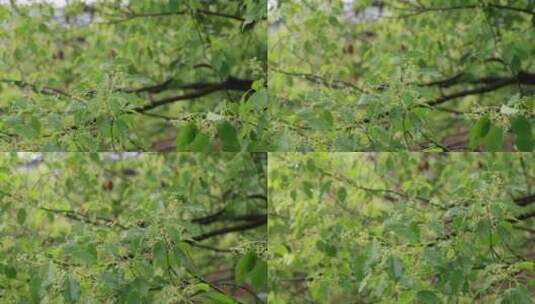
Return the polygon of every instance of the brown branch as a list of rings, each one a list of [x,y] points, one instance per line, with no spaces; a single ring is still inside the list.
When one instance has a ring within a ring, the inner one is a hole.
[[[255,220],[244,224],[233,226],[223,228],[215,230],[196,236],[192,238],[195,241],[199,241],[211,238],[217,236],[224,235],[230,233],[244,231],[256,228],[263,225],[267,224],[267,216],[262,217]]]
[[[194,243],[196,242],[211,238],[213,237],[235,232],[250,230],[266,224],[267,222],[267,215],[257,214],[259,215],[248,215],[237,217],[240,220],[244,220],[249,222],[243,224],[227,227],[211,231],[194,237],[186,242],[197,247],[222,252],[229,252],[229,250],[217,248]],[[56,214],[62,215],[70,219],[82,222],[96,226],[109,226],[111,227],[116,226],[123,230],[127,230],[130,228],[123,225],[114,220],[102,217],[95,217],[96,220],[91,219],[90,216],[71,210],[53,209],[42,207],[37,207],[41,210]]]
[[[246,198],[253,199],[257,199],[265,201],[267,201],[267,196],[263,194],[252,194],[247,196],[246,197]]]
[[[116,24],[140,18],[146,18],[161,17],[170,16],[185,15],[191,13],[189,12],[200,14],[200,15],[211,16],[226,18],[242,22],[246,19],[239,16],[218,12],[213,12],[208,10],[198,9],[199,10],[190,11],[186,10],[171,12],[144,13],[128,12],[124,17],[126,18],[109,21],[109,24]]]
[[[334,174],[325,170],[318,168],[319,171],[326,176],[333,178],[338,181],[349,184],[351,187],[370,193],[374,195],[378,195],[391,201],[396,199],[390,195],[393,195],[408,200],[412,198],[416,199],[422,203],[428,204],[432,201],[426,197],[416,196],[412,197],[402,192],[390,189],[386,189],[372,188],[366,187],[358,184],[354,181],[344,176]]]
[[[82,101],[82,100],[62,90],[45,86],[41,86],[21,80],[7,79],[0,79],[0,82],[14,85],[20,88],[29,88],[36,93],[41,94],[56,96],[61,96],[70,98]]]
[[[199,90],[211,87],[219,84],[217,83],[203,82],[199,82],[184,84],[176,84],[172,85],[174,78],[170,78],[162,82],[154,85],[146,86],[134,89],[120,89],[117,91],[128,93],[141,93],[145,92],[154,93],[158,93],[162,92],[166,90]]]
[[[486,93],[494,91],[506,86],[508,86],[517,83],[517,79],[512,78],[508,79],[504,79],[487,86],[480,87],[475,89],[466,90],[443,96],[436,99],[425,104],[431,107],[442,104],[448,101],[456,99],[462,97],[473,95],[477,95]]]
[[[229,253],[234,251],[229,249],[224,249],[220,248],[197,243],[195,241],[189,240],[183,240],[191,246],[193,246],[202,249],[209,250],[220,253]]]
[[[206,225],[211,224],[216,222],[233,221],[253,221],[257,220],[266,216],[265,214],[251,214],[241,215],[229,216],[225,216],[225,209],[219,211],[214,214],[204,217],[192,219],[191,222],[201,225]]]
[[[435,12],[454,11],[458,10],[481,9],[490,8],[506,10],[529,14],[535,17],[535,11],[526,8],[522,8],[504,5],[494,4],[487,4],[485,5],[464,5],[444,7],[419,7],[416,9],[408,9],[408,10],[397,8],[401,10],[410,11],[410,13],[403,15],[397,16],[397,18],[404,18],[416,16],[424,13],[431,12]]]
[[[532,212],[525,213],[520,215],[516,217],[516,220],[519,221],[530,219],[530,218],[535,217],[535,211],[530,211]]]
[[[145,92],[154,93],[158,93],[167,89],[174,79],[173,78],[169,78],[163,82],[158,84],[142,87],[134,89],[121,89],[117,90],[119,91],[127,93],[138,93]]]
[[[89,215],[84,214],[71,210],[56,209],[52,209],[44,207],[37,207],[40,209],[51,213],[58,214],[62,215],[70,219],[83,222],[89,224],[96,226],[116,226],[126,231],[128,228],[114,220],[107,218],[96,216],[94,221]]]
[[[535,11],[527,9],[509,6],[496,4],[488,4],[488,6],[499,9],[509,10],[519,12],[526,13],[535,16]]]
[[[522,206],[522,207],[527,206],[533,203],[535,203],[535,194],[534,194],[519,198],[515,198],[514,201],[517,205]]]
[[[460,79],[464,76],[464,72],[461,72],[451,77],[441,80],[434,81],[426,83],[418,84],[418,86],[437,86],[442,88],[452,86],[450,85],[458,84]]]
[[[351,83],[344,81],[335,79],[329,80],[324,77],[317,75],[309,73],[296,72],[292,72],[281,70],[276,68],[272,68],[271,70],[278,73],[293,77],[299,77],[304,79],[312,83],[319,84],[330,88],[337,89],[345,89],[350,88],[364,93],[363,89]]]
[[[230,77],[228,79],[220,83],[209,84],[205,84],[199,89],[195,91],[183,95],[173,96],[165,98],[158,100],[146,105],[137,107],[131,111],[140,113],[151,110],[155,108],[173,103],[179,101],[186,100],[190,100],[197,99],[204,96],[209,95],[215,92],[226,90],[245,91],[249,91],[254,80],[241,79]]]
[[[535,85],[535,74],[530,73],[522,71],[515,76],[507,78],[492,78],[486,77],[471,81],[471,83],[487,83],[487,85],[473,89],[466,90],[457,92],[452,94],[443,96],[436,99],[427,103],[428,106],[435,106],[457,98],[463,97],[471,95],[477,95],[486,93],[494,91],[506,86],[517,84]],[[446,83],[449,80],[445,80]],[[447,84],[451,83],[451,81]]]
[[[225,209],[222,209],[213,214],[197,218],[192,219],[191,222],[194,223],[201,225],[206,225],[214,222],[218,220],[226,211]]]

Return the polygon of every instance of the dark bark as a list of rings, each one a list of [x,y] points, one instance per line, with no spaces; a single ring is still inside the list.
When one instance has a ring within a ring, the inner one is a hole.
[[[253,80],[245,79],[241,79],[230,77],[224,81],[220,83],[212,83],[201,85],[197,85],[198,90],[182,95],[172,96],[155,101],[150,104],[134,108],[132,111],[140,113],[151,110],[155,108],[173,103],[178,101],[185,100],[190,100],[197,99],[204,96],[220,91],[228,90],[241,91],[246,91],[250,90]]]

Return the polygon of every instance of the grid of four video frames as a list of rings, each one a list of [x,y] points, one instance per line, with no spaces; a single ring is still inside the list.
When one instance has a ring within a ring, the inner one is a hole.
[[[0,304],[206,304],[528,304],[535,303],[535,57],[535,2],[531,0],[0,0]]]

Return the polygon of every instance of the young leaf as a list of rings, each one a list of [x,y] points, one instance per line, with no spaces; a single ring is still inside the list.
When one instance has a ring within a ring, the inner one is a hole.
[[[153,250],[153,257],[154,265],[161,268],[165,269],[168,267],[167,250],[166,245],[164,241],[159,241],[154,245]]]
[[[388,272],[390,276],[393,280],[397,281],[402,277],[403,271],[403,263],[401,259],[399,257],[395,256],[390,256],[388,260]]]
[[[253,252],[248,252],[239,259],[237,265],[236,263],[235,272],[235,279],[237,284],[241,284],[247,279],[250,272],[254,269],[256,264],[257,258],[256,254]]]
[[[225,121],[218,126],[218,135],[223,142],[223,151],[228,152],[236,152],[241,150],[240,141],[239,143],[238,134],[236,130],[230,123]]]
[[[17,219],[18,223],[22,226],[25,223],[26,219],[26,210],[24,208],[20,208],[17,213]]]
[[[521,116],[517,116],[513,121],[511,125],[513,133],[515,134],[515,144],[518,150],[525,152],[529,152],[533,151],[535,144],[535,140],[534,140],[531,126],[529,120]]]
[[[205,294],[205,297],[210,301],[206,303],[213,304],[236,304],[237,302],[230,297],[226,295],[219,293],[215,292],[212,292]]]
[[[197,133],[194,140],[190,143],[189,147],[189,151],[196,152],[207,152],[211,150],[210,141],[210,139],[206,134],[202,133]]]
[[[68,276],[65,280],[63,286],[63,296],[66,302],[69,303],[77,303],[80,297],[81,292],[80,289],[80,285],[76,279],[71,276]]]
[[[442,303],[442,302],[438,296],[433,292],[428,290],[421,290],[423,291],[419,291],[416,295],[416,303],[421,304],[438,304]]]
[[[198,132],[197,126],[193,123],[191,122],[187,124],[179,127],[178,128],[176,139],[176,144],[177,150],[181,151],[185,151],[189,149],[189,144],[193,142]]]
[[[337,253],[336,247],[323,240],[320,240],[316,242],[316,247],[317,249],[325,254],[330,257],[334,257],[338,254]]]
[[[485,138],[485,145],[489,151],[498,151],[502,150],[504,137],[502,129],[498,127],[494,126],[493,125]]]
[[[120,286],[120,280],[118,276],[114,273],[106,271],[107,272],[103,272],[99,275],[99,279],[105,287],[112,290],[114,289],[118,289]]]
[[[254,268],[249,275],[251,284],[255,290],[261,290],[266,289],[267,285],[267,273],[268,267],[267,262],[261,260],[257,260],[257,261]]]
[[[486,136],[489,131],[491,126],[491,122],[488,116],[482,116],[473,127],[472,127],[470,131],[469,138],[470,147],[473,149],[480,144],[482,139]]]
[[[15,268],[10,266],[4,265],[3,267],[3,271],[7,278],[11,279],[15,279],[17,275],[17,272]]]
[[[340,187],[337,189],[336,196],[337,194],[337,199],[342,202],[345,202],[347,195],[347,191],[345,187]]]

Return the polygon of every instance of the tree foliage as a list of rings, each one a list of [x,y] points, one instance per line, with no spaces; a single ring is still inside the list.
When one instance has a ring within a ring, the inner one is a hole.
[[[264,129],[267,121],[264,112],[267,104],[265,84],[266,54],[266,0],[221,0],[215,1],[137,0],[133,1],[70,1],[65,7],[55,7],[42,1],[29,5],[18,4],[14,1],[0,5],[0,144],[3,150],[47,151],[158,150],[202,151],[214,150],[237,151],[266,151],[268,142]]]
[[[535,209],[535,176],[534,155],[526,153],[502,154],[474,153],[427,154],[398,152],[394,153],[337,153],[277,154],[270,158],[268,169],[270,201],[269,241],[270,255],[269,273],[270,303],[532,303],[535,289],[535,269],[533,244]]]
[[[266,244],[266,188],[265,155],[241,154],[129,154],[46,153],[30,161],[27,154],[0,154],[0,302],[5,303],[228,303],[264,303],[267,275]]]
[[[535,84],[534,56],[535,2],[528,0],[422,0],[418,1],[384,0],[346,1],[280,0],[271,13],[269,41],[269,88],[274,100],[271,115],[276,136],[273,140],[280,150],[355,151],[434,150],[533,151],[535,144],[533,135],[534,107],[533,89]]]

